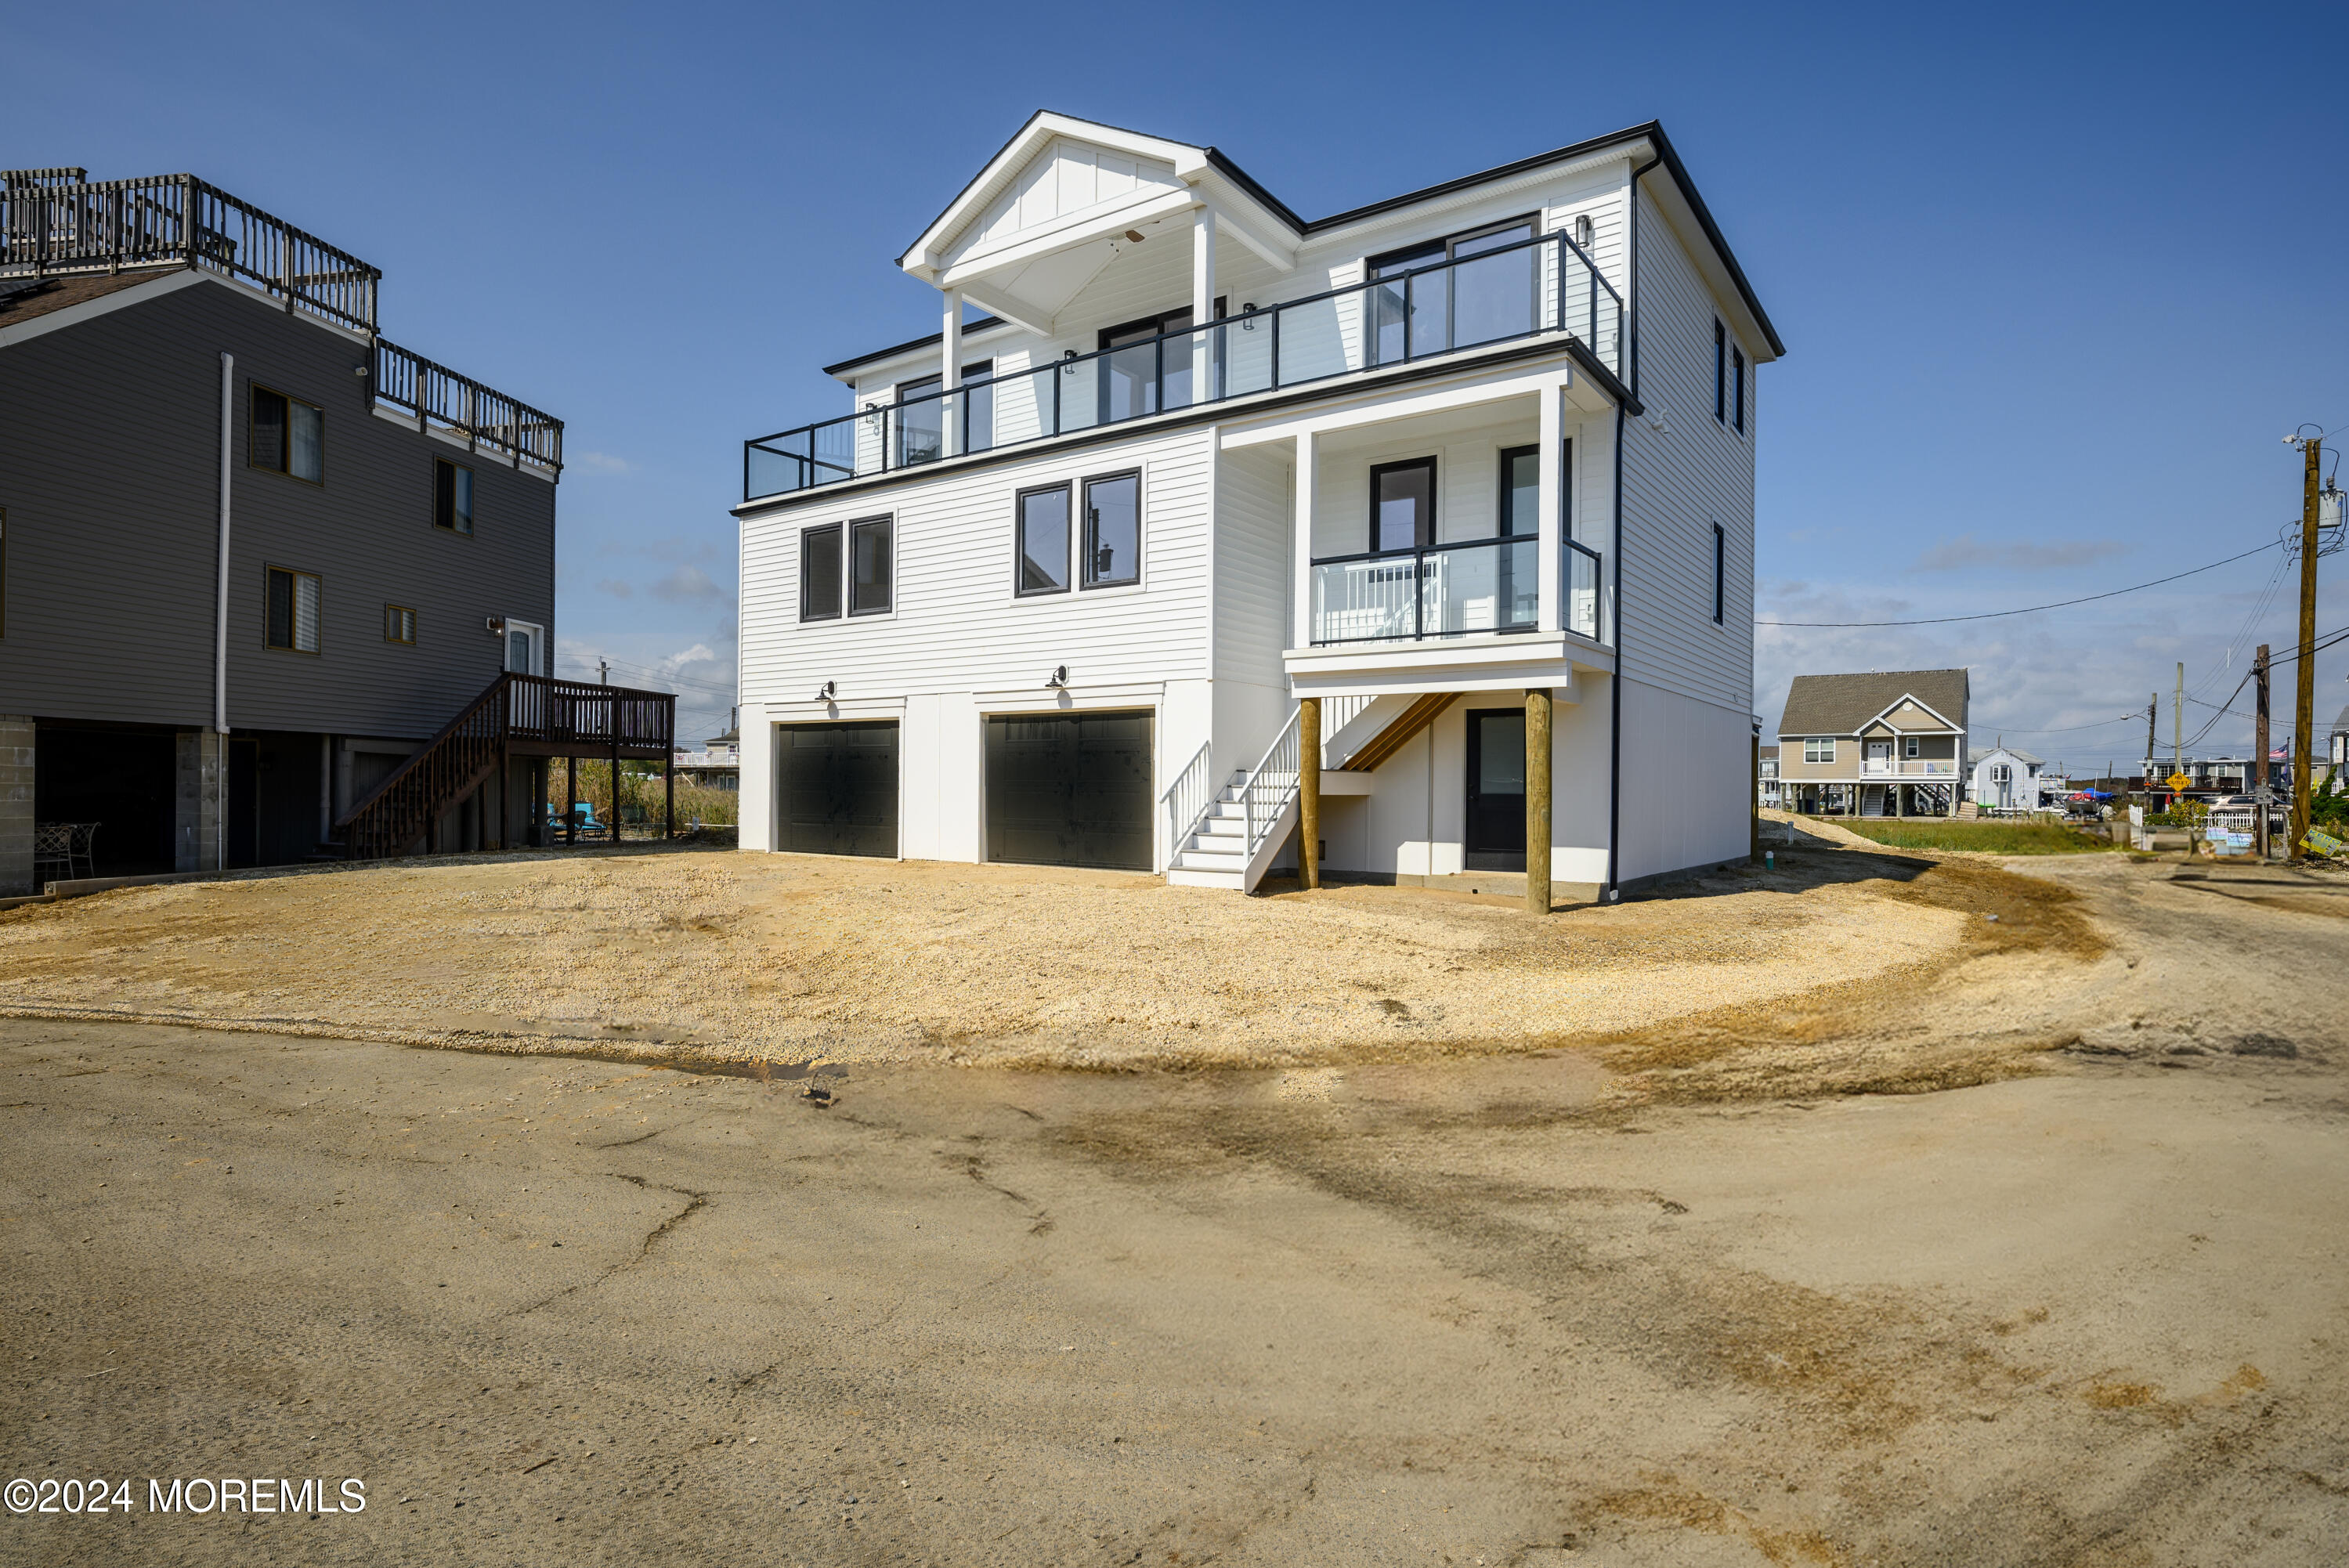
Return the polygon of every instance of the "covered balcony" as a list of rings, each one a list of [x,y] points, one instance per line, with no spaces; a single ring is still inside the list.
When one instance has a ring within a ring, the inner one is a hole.
[[[1437,262],[1384,269],[1370,280],[1297,298],[1240,308],[1217,319],[996,375],[926,392],[747,441],[744,449],[743,500],[755,500],[1114,425],[1170,416],[1208,405],[1231,405],[1237,416],[1252,401],[1306,386],[1371,383],[1396,369],[1543,337],[1572,342],[1587,364],[1610,377],[1621,375],[1623,302],[1584,252],[1565,233],[1507,241]],[[1212,269],[1199,292],[1212,299]],[[958,346],[947,358],[958,369]]]

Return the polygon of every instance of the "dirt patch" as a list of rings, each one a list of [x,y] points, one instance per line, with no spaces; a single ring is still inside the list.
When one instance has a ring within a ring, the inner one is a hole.
[[[1325,1064],[1534,1048],[1597,1032],[1651,1027],[1725,1004],[1754,1006],[1941,962],[1967,939],[1964,912],[1941,901],[1889,896],[1924,861],[1819,855],[1806,871],[1718,876],[1659,897],[1533,919],[1507,905],[1392,889],[1345,888],[1252,900],[1115,873],[784,856],[658,852],[581,859],[529,854],[389,863],[321,874],[135,889],[0,915],[0,1009],[37,1016],[150,1019],[281,1032],[661,1060],[937,1060],[1100,1068]]]
[[[2070,889],[1969,859],[1937,857],[1920,875],[1868,885],[1888,903],[1926,908],[1958,917],[1956,939],[1938,952],[1878,975],[1825,985],[1794,996],[1720,1007],[1666,1024],[1608,1034],[1587,1042],[1627,1078],[1625,1092],[1646,1098],[1687,1101],[1830,1094],[1930,1092],[1993,1082],[2042,1070],[2039,1054],[2072,1043],[2074,1037],[2054,1030],[2033,1037],[1982,1039],[1981,1032],[1951,1027],[1930,1001],[1931,994],[1973,966],[2023,954],[2085,965],[2105,956],[2109,946]]]

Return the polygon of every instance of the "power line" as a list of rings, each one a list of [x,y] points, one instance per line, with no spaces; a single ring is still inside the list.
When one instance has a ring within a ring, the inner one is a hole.
[[[2135,593],[2213,570],[2277,547],[2282,542],[2280,539],[2211,563],[2131,587],[2072,600],[2018,609],[1955,616],[1857,623],[1803,623],[1775,621],[1755,621],[1756,626],[1792,627],[1820,629],[1852,629],[1947,624],[2019,615],[2067,607]]]

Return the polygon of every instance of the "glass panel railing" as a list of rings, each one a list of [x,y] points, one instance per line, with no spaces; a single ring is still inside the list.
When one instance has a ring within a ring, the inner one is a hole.
[[[1568,579],[1564,622],[1568,631],[1601,643],[1601,561],[1598,553],[1572,540],[1567,542]]]
[[[1426,551],[1421,571],[1421,635],[1437,636],[1482,632],[1532,630],[1538,623],[1538,543],[1531,536]]]
[[[1609,371],[1620,375],[1622,304],[1589,259],[1563,234],[1551,234],[1218,320],[1216,324],[1019,370],[952,392],[937,392],[745,443],[745,499],[791,491],[1403,363],[1549,332],[1571,334]]]
[[[1538,544],[1533,537],[1482,541],[1409,552],[1317,562],[1312,564],[1311,640],[1315,644],[1409,639],[1534,629],[1538,618]]]

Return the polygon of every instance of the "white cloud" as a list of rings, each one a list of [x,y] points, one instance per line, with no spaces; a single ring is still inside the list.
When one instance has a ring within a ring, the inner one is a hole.
[[[634,471],[633,465],[616,456],[595,451],[578,451],[568,459],[570,465],[595,473],[619,475]]]
[[[651,585],[648,591],[653,596],[667,603],[686,603],[709,600],[723,597],[723,592],[708,574],[696,566],[683,565]]]

